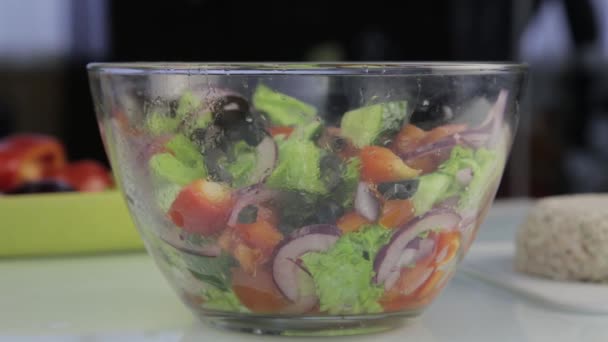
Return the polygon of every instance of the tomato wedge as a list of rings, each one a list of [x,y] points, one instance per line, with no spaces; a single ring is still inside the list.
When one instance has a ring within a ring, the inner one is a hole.
[[[196,180],[181,190],[174,201],[169,210],[169,215],[172,221],[178,226],[188,232],[208,236],[222,230],[225,226],[233,206],[233,199],[229,188],[219,183],[203,180]]]
[[[356,231],[361,227],[366,224],[372,223],[364,217],[359,214],[355,211],[344,214],[337,222],[337,225],[343,233],[346,233]]]
[[[460,248],[461,244],[461,235],[459,231],[447,231],[439,234],[437,241],[437,252],[436,256],[435,265],[438,267],[442,266],[450,262],[457,254]]]
[[[360,154],[361,160],[361,176],[364,181],[375,183],[404,180],[416,177],[421,171],[412,168],[407,165],[396,155],[388,148],[376,146],[367,146],[362,149]]]
[[[243,240],[246,243],[253,248],[257,248],[263,251],[271,251],[283,238],[283,236],[274,225],[267,221],[259,218],[256,222],[248,224],[239,223],[235,227],[239,235]]]
[[[408,199],[404,200],[389,200],[385,202],[382,208],[382,213],[378,222],[385,227],[390,228],[396,228],[401,226],[409,221],[414,215],[414,208],[411,200]]]
[[[294,127],[288,126],[273,126],[268,128],[268,130],[269,134],[273,136],[273,137],[279,135],[283,135],[287,138],[293,133],[294,129]]]
[[[406,124],[397,135],[391,144],[391,148],[397,153],[401,153],[413,150],[420,146],[421,142],[427,132],[411,124]]]
[[[260,313],[273,313],[280,312],[290,304],[288,300],[282,295],[276,286],[269,271],[265,269],[259,269],[255,274],[251,274],[241,269],[237,268],[232,271],[232,289],[242,304],[253,312]]]
[[[448,124],[446,125],[438,126],[427,132],[423,138],[420,143],[423,144],[431,144],[449,136],[458,133],[465,131],[467,129],[467,125],[463,124]]]

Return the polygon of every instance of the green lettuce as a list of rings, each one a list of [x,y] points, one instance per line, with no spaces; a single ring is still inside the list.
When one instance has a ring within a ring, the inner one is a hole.
[[[207,309],[214,310],[223,311],[238,312],[247,313],[250,311],[241,304],[238,298],[232,290],[227,290],[223,291],[213,287],[209,287],[203,291],[203,296],[205,300],[203,307]]]
[[[269,187],[287,190],[301,191],[313,194],[326,194],[327,190],[320,177],[320,160],[322,156],[322,151],[312,141],[294,138],[278,141],[279,149],[279,158],[278,165],[268,179],[267,184]]]
[[[275,91],[264,85],[259,85],[253,95],[252,101],[255,108],[265,113],[273,124],[283,126],[295,126],[302,125],[313,120],[316,116],[317,112],[316,108],[293,97]]]
[[[501,170],[500,159],[497,152],[483,148],[475,150],[456,145],[451,151],[450,158],[440,165],[437,171],[420,177],[419,187],[412,199],[417,216],[423,214],[432,208],[432,206],[454,195],[460,195],[458,206],[462,210],[477,208],[492,184],[499,175],[497,171]],[[466,168],[471,168],[473,176],[471,181],[466,187],[456,180],[456,176],[459,171]]]
[[[227,157],[221,158],[218,162],[223,168],[229,172],[232,177],[232,185],[235,187],[242,187],[250,185],[250,179],[251,173],[256,166],[257,158],[257,153],[255,147],[250,146],[244,141],[239,141],[232,146],[228,159]]]
[[[357,187],[359,181],[360,169],[361,162],[359,157],[353,157],[346,162],[346,166],[343,171],[340,184],[338,186],[335,192],[335,195],[338,201],[343,207],[347,208],[352,207],[354,200]]]
[[[473,169],[473,173],[474,175],[465,192],[461,195],[459,203],[459,210],[478,209],[486,194],[490,191],[493,184],[500,176],[499,172],[503,169],[498,164],[497,153],[486,149],[478,149],[475,154],[476,165]]]
[[[349,111],[344,114],[342,118],[340,127],[344,136],[348,138],[358,147],[375,144],[383,134],[385,134],[398,131],[408,116],[407,107],[407,102],[403,101],[396,101],[366,106]]]
[[[373,261],[380,248],[387,243],[390,237],[390,231],[378,225],[368,225],[361,230],[343,235],[330,250],[323,252],[311,252],[302,256],[303,263],[313,278],[317,294],[320,300],[320,311],[326,311],[330,314],[360,314],[381,312],[383,307],[377,302],[384,292],[383,287],[373,284],[372,280],[375,275],[373,268]]]

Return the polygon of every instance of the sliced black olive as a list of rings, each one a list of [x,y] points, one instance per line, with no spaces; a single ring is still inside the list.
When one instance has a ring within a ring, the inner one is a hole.
[[[395,182],[386,182],[378,184],[377,189],[382,194],[384,198],[389,199],[406,199],[410,198],[414,195],[418,188],[419,180],[417,179],[410,179],[412,180],[407,180]]]
[[[327,202],[322,202],[316,210],[317,223],[334,223],[343,215],[344,211],[342,207],[337,203],[333,201],[325,201]]]
[[[257,221],[258,209],[255,205],[249,205],[241,209],[241,210],[238,215],[238,222],[242,224],[249,224],[254,223]]]

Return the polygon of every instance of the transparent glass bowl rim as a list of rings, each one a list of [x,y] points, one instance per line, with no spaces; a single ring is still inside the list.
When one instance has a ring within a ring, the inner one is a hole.
[[[490,74],[523,73],[527,72],[529,66],[525,63],[507,62],[332,62],[316,63],[294,62],[141,62],[129,62],[101,63],[93,62],[86,65],[89,73],[124,75],[144,75],[148,74],[181,75],[288,75],[347,75],[402,76],[427,74],[444,75],[475,75]]]

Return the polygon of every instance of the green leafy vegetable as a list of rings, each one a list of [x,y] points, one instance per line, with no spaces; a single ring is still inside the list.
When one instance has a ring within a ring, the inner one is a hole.
[[[359,179],[361,160],[357,157],[353,157],[346,162],[346,166],[343,172],[341,182],[335,192],[335,196],[341,205],[346,208],[352,207],[354,200]]]
[[[155,188],[161,188],[172,184],[185,185],[197,179],[203,178],[207,176],[207,171],[202,157],[197,148],[185,136],[178,134],[168,141],[165,146],[173,153],[164,152],[153,155],[149,161],[149,167],[155,179]],[[161,207],[167,207],[166,196],[175,192],[176,188],[173,186],[168,186],[156,195],[162,196]]]
[[[378,302],[384,291],[383,287],[371,283],[375,273],[373,269],[373,261],[378,251],[390,239],[390,231],[378,225],[369,225],[358,231],[343,235],[330,250],[323,252],[312,252],[301,256],[304,264],[314,280],[317,294],[320,300],[320,311],[326,311],[330,314],[357,314],[381,312],[382,308]]]
[[[478,149],[475,154],[476,167],[473,170],[473,178],[466,188],[466,190],[459,200],[459,208],[464,210],[469,209],[478,209],[481,203],[484,199],[484,195],[489,191],[492,184],[500,176],[499,172],[503,167],[499,167],[496,153],[486,149]]]
[[[200,168],[198,169],[187,166],[170,153],[160,153],[154,155],[149,161],[149,166],[152,173],[155,177],[158,177],[159,181],[166,181],[178,184],[179,185],[185,185],[197,179],[204,178],[206,175],[205,169]]]
[[[251,172],[255,167],[257,160],[257,153],[255,147],[250,146],[244,141],[239,141],[233,145],[228,158],[223,158],[218,161],[221,166],[231,174],[233,183],[231,184],[236,187],[242,187],[250,185],[250,178]]]
[[[412,202],[415,209],[415,215],[419,216],[431,209],[434,205],[444,199],[448,189],[454,180],[454,177],[440,172],[436,172],[427,174],[420,177],[417,191],[412,198]]]
[[[177,118],[171,117],[164,115],[159,112],[155,111],[146,116],[145,123],[145,127],[147,131],[154,135],[168,134],[176,132],[180,122]]]
[[[225,290],[225,291],[212,287],[203,291],[203,296],[205,301],[203,305],[206,309],[222,311],[226,311],[247,313],[250,311],[242,305],[232,290]]]
[[[201,105],[201,101],[194,96],[190,91],[187,91],[179,98],[177,108],[175,112],[177,118],[181,120],[183,118],[187,115],[199,109]]]
[[[267,181],[267,185],[272,188],[300,191],[319,194],[326,194],[327,190],[320,178],[320,160],[323,152],[311,141],[299,139],[294,139],[290,138],[279,143],[279,158],[278,165],[270,176]]]
[[[264,85],[258,85],[252,99],[254,107],[259,110],[266,113],[273,124],[283,126],[292,126],[301,125],[311,121],[316,116],[317,112],[314,107],[288,95],[277,92]]]
[[[445,199],[458,194],[460,197],[458,205],[460,209],[472,209],[477,208],[482,200],[484,195],[490,187],[492,182],[496,180],[498,170],[502,169],[498,163],[497,153],[484,148],[476,150],[459,146],[455,146],[451,151],[450,158],[440,165],[436,172],[420,177],[420,181],[418,189],[412,199],[416,211],[416,215],[420,215],[431,209],[433,205]],[[472,171],[473,177],[470,183],[466,186],[460,183],[456,179],[457,172],[469,167]]]
[[[345,113],[342,118],[341,124],[342,134],[351,140],[355,146],[360,147],[376,144],[382,135],[398,131],[408,115],[407,108],[407,102],[403,101],[396,102],[390,102],[372,105],[352,110]]]
[[[230,268],[236,266],[236,262],[230,255],[223,253],[219,256],[215,257],[207,257],[189,254],[187,253],[182,253],[182,257],[185,263],[187,268],[192,274],[196,278],[221,290],[226,291],[230,288]]]
[[[206,170],[202,157],[197,147],[187,138],[181,134],[177,134],[167,142],[165,146],[172,151],[175,157],[179,160],[185,165],[192,168],[197,169]]]

